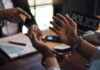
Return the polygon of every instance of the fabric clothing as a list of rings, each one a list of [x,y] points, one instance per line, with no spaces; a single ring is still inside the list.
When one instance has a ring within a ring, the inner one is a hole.
[[[18,24],[17,23],[13,23],[6,20],[4,20],[4,26],[2,28],[2,33],[5,37],[6,36],[12,35],[18,33]],[[12,1],[10,0],[2,0],[2,3],[4,7],[3,9],[7,9],[12,8],[14,7]],[[2,9],[1,8],[1,10],[2,10]]]
[[[97,49],[91,58],[90,64],[90,68],[87,70],[100,70],[100,49],[97,48]]]
[[[18,27],[17,23],[12,23],[8,21],[5,20],[4,22],[5,22],[3,27],[2,28],[2,34],[5,36],[9,36],[15,34],[19,33],[18,32]]]
[[[10,0],[2,0],[3,6],[4,4],[4,9],[13,8],[14,7],[12,1]]]
[[[92,62],[90,68],[87,70],[100,70],[100,59],[98,60],[96,60]]]
[[[0,0],[0,10],[4,8],[4,6],[2,0]]]
[[[95,52],[92,56],[90,60],[90,62],[92,62],[96,60],[100,60],[100,50],[97,46],[97,48]]]
[[[4,5],[5,9],[7,9],[9,5],[9,8],[15,7],[19,7],[24,10],[29,14],[31,15],[32,19],[28,20],[27,19],[25,23],[21,22],[19,24],[18,22],[16,27],[16,24],[13,24],[11,25],[15,28],[14,33],[22,32],[22,28],[24,24],[26,27],[30,27],[31,25],[36,24],[36,22],[34,18],[34,16],[32,16],[32,15],[29,8],[28,1],[26,0],[3,0],[3,3],[7,3]],[[0,37],[2,37],[4,32],[2,34],[2,29],[1,31],[2,28],[0,26]],[[13,29],[11,28],[8,29],[7,28],[5,33],[7,33],[7,31]],[[11,31],[10,33],[12,33]],[[8,1],[9,1],[9,2],[8,3]],[[12,3],[12,4],[11,5],[11,3]],[[7,5],[8,5],[8,6],[7,7]],[[6,27],[5,26],[5,28],[6,28]],[[3,29],[4,31],[4,28]]]

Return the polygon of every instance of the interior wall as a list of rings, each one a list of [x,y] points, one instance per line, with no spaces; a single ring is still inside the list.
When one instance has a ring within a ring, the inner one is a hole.
[[[63,14],[67,14],[65,13],[71,14],[72,10],[73,11],[80,13],[87,14],[88,15],[95,16],[97,12],[97,8],[98,4],[97,6],[98,2],[99,1],[100,2],[99,0],[64,0],[63,7],[62,12],[63,10]]]

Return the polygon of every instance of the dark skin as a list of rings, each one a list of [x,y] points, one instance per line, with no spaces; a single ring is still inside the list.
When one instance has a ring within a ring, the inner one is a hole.
[[[25,22],[26,19],[31,19],[31,16],[23,10],[20,8],[11,8],[13,9],[8,9],[0,10],[0,20],[3,21],[1,20],[6,20],[11,22],[15,22],[13,23],[18,22]]]
[[[77,28],[76,30],[77,26],[76,23],[71,19],[70,19],[68,15],[66,16],[65,17],[59,14],[57,14],[57,15],[53,17],[53,21],[51,21],[52,26],[53,24],[53,29],[51,26],[50,29],[58,35],[62,41],[64,43],[68,45],[73,46],[77,41],[78,36],[77,35]],[[66,21],[66,19],[67,19],[67,20]],[[74,42],[74,40],[75,40],[75,41]]]
[[[53,49],[46,45],[42,40],[41,36],[40,36],[38,31],[36,30],[33,31],[29,33],[28,34],[29,37],[34,47],[43,55],[46,53],[48,53],[48,51],[53,51]],[[53,67],[59,67],[59,65],[55,56],[51,56],[53,57],[47,57],[45,60],[45,62],[46,68]]]
[[[39,50],[39,52],[43,54],[47,51],[45,50],[49,51],[47,50],[54,50],[52,49],[45,44],[42,39],[42,35],[41,37],[40,32],[37,31],[39,30],[35,30],[33,31],[28,33],[28,35],[34,47],[38,50]]]
[[[75,22],[67,15],[68,16],[64,16],[58,13],[57,15],[53,17],[53,21],[51,21],[51,24],[54,26],[49,28],[58,35],[62,41],[64,43],[71,46],[72,48],[76,47],[73,45],[77,45],[75,44],[80,43],[80,47],[76,49],[75,50],[83,56],[85,56],[83,57],[89,60],[93,54],[96,50],[95,46],[82,39],[80,39],[80,38],[77,34],[77,26]],[[41,38],[38,34],[38,31],[32,31],[34,32],[30,32],[30,34],[28,34],[29,37],[32,42],[33,46],[41,53],[44,54],[50,50],[54,50],[52,49],[44,43],[42,41],[41,43]],[[56,66],[54,67],[59,67],[59,65],[57,61],[56,57],[48,57],[46,61],[47,69],[48,67],[52,67]],[[48,59],[49,58],[51,59]]]
[[[71,46],[72,48],[76,48],[75,45],[78,45],[76,44],[80,43],[80,47],[76,49],[75,50],[87,59],[89,60],[93,54],[96,50],[96,47],[95,46],[80,38],[77,34],[77,25],[76,24],[68,15],[64,16],[58,13],[57,15],[53,17],[53,21],[50,23],[54,26],[49,28],[58,35],[62,41],[64,43]]]
[[[26,19],[31,19],[31,16],[26,12],[22,9],[18,7],[19,8],[14,8],[8,9],[0,10],[0,20],[3,21],[1,20],[6,20],[14,23],[25,22]],[[28,27],[28,33],[29,33],[34,30],[36,29],[39,33],[40,36],[42,36],[42,34],[40,30],[37,25],[30,25],[32,26]]]

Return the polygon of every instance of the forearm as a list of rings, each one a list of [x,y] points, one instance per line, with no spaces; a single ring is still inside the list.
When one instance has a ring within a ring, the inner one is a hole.
[[[76,48],[76,51],[82,55],[84,57],[89,60],[93,54],[96,50],[96,47],[93,45],[82,39],[79,41],[81,41],[80,44],[81,45]]]
[[[55,56],[53,57],[47,57],[45,60],[45,64],[47,69],[54,67],[54,68],[58,68],[60,70],[58,62]]]
[[[53,57],[47,57],[45,61],[45,65],[46,63],[47,68],[52,67],[59,67],[59,65],[55,56]]]

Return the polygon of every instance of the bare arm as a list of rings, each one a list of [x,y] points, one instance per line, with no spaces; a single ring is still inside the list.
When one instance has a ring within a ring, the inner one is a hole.
[[[59,68],[59,65],[56,58],[55,54],[53,53],[53,49],[49,47],[45,44],[43,43],[40,36],[38,31],[37,30],[35,31],[36,30],[33,31],[28,33],[28,35],[33,45],[43,56],[44,59],[45,57],[45,60],[43,62],[46,66],[47,69],[51,67],[55,67]]]
[[[6,20],[12,22],[25,22],[26,19],[31,19],[31,16],[23,10],[20,8],[11,8],[13,9],[8,9],[0,10],[0,20],[3,21],[1,20]]]
[[[55,67],[59,68],[59,65],[57,61],[56,57],[47,57],[45,61],[45,63],[47,67],[47,69],[51,67]]]
[[[86,58],[88,60],[90,60],[91,57],[96,50],[96,47],[93,45],[82,39],[79,41],[81,41],[79,46],[77,46],[76,51]]]
[[[64,43],[71,46],[73,48],[75,48],[77,49],[75,50],[87,59],[89,60],[95,51],[96,50],[95,46],[80,38],[79,37],[77,34],[77,25],[76,24],[68,15],[64,16],[58,13],[57,15],[53,17],[53,21],[51,21],[51,24],[54,26],[49,28],[58,35],[62,41]],[[76,48],[76,45],[80,45],[79,46]]]

